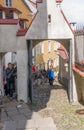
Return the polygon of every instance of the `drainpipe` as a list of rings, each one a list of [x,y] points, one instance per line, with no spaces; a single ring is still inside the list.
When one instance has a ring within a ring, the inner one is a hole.
[[[69,49],[69,89],[68,87],[69,91],[68,89],[69,97],[69,102],[72,103],[73,101],[73,89],[72,76],[72,55],[73,57],[72,52],[72,40],[70,40]]]
[[[32,102],[32,98],[33,94],[32,95],[33,91],[32,78],[32,43],[33,45],[32,40],[27,40],[28,52],[28,97],[31,102]]]

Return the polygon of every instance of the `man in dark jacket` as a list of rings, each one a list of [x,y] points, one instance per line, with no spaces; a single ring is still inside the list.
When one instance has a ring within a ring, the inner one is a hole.
[[[8,63],[8,68],[4,71],[6,71],[5,75],[7,83],[7,86],[8,92],[11,98],[13,96],[14,86],[14,69],[12,64],[10,63]]]

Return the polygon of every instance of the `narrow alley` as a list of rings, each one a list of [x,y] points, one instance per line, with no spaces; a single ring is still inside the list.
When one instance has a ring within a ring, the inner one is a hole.
[[[34,129],[34,122],[39,122],[36,124],[42,123],[39,125],[43,127],[37,130],[43,130],[42,128],[45,126],[45,129],[52,130],[50,129],[61,130],[84,130],[84,115],[78,115],[76,112],[76,110],[84,108],[81,104],[70,104],[67,96],[67,92],[66,90],[61,84],[57,83],[52,86],[49,86],[49,82],[45,84],[34,87],[33,92],[33,100],[32,104],[26,104],[23,102],[18,102],[15,100],[11,101],[9,98],[5,97],[4,96],[3,103],[3,104],[1,112],[1,124],[2,130],[27,130],[25,129],[31,130],[35,130],[37,129]],[[32,124],[31,121],[31,120],[33,120]],[[54,119],[54,123],[53,121]]]

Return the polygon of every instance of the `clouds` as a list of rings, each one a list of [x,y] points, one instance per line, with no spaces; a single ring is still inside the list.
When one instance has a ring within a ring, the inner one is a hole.
[[[84,0],[63,0],[62,4],[62,8],[66,16],[70,22],[84,23]]]

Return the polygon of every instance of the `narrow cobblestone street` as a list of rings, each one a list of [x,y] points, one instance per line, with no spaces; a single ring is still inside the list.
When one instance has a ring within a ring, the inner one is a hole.
[[[84,113],[83,115],[79,115],[75,112],[77,111],[75,110],[84,109],[84,106],[80,104],[72,104],[72,106],[69,102],[66,89],[60,84],[58,83],[53,86],[49,86],[49,84],[42,86],[40,86],[34,89],[33,105],[32,109],[35,111],[39,111],[37,112],[43,117],[51,117],[53,118],[56,125],[58,129],[59,130],[84,130]]]
[[[27,120],[33,119],[34,122],[39,122],[39,119],[41,123],[44,122],[46,121],[44,120],[48,120],[47,124],[49,125],[49,121],[52,121],[53,118],[55,124],[57,128],[57,130],[84,130],[84,115],[78,115],[76,112],[76,110],[84,108],[81,104],[72,104],[72,106],[69,102],[66,89],[61,85],[62,84],[57,83],[52,86],[48,86],[50,85],[48,84],[49,83],[34,87],[33,92],[33,101],[32,105],[23,103],[24,102],[18,102],[14,100],[12,101],[11,102],[9,98],[4,98],[3,100],[4,104],[4,108],[2,108],[1,117],[1,122],[0,127],[2,127],[4,122],[9,122],[5,125],[3,130],[16,130],[16,126],[18,126],[17,130],[24,130],[26,129],[31,130],[33,129],[28,129],[31,125],[31,121],[29,121]],[[28,123],[25,129],[22,129],[24,125],[24,124]],[[48,128],[46,127],[46,130],[50,128]],[[53,130],[54,130],[54,128],[53,126]],[[7,127],[8,125],[8,129]],[[36,130],[35,128],[34,130]],[[56,130],[56,127],[55,129]]]

